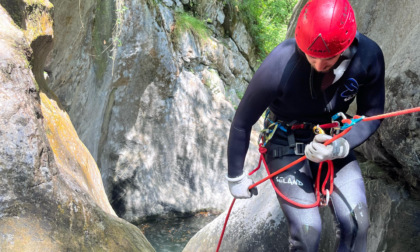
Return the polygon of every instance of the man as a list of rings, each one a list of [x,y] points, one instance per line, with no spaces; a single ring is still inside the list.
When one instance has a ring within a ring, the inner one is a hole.
[[[352,149],[367,140],[379,127],[380,121],[359,122],[343,137],[324,147],[323,143],[332,137],[324,134],[315,135],[312,130],[312,125],[330,123],[332,116],[340,112],[346,112],[355,98],[357,102],[357,115],[371,116],[384,113],[384,61],[382,52],[376,43],[358,32],[353,10],[348,0],[310,0],[301,11],[295,32],[295,39],[286,40],[276,47],[263,62],[251,81],[238,108],[231,126],[228,147],[228,173],[227,178],[231,194],[236,198],[248,198],[252,196],[248,188],[254,183],[243,171],[244,160],[249,146],[251,128],[267,108],[270,112],[266,122],[277,122],[280,127],[266,146],[267,150],[265,156],[271,174],[305,154],[307,159],[273,178],[276,186],[285,196],[298,203],[309,204],[316,201],[313,185],[319,162],[333,159],[334,169],[334,187],[329,204],[335,215],[339,227],[337,251],[366,251],[367,234],[369,219],[364,184],[360,169]],[[300,208],[278,197],[282,209],[288,221],[290,251],[317,251],[319,244],[321,228],[321,220],[318,208]]]

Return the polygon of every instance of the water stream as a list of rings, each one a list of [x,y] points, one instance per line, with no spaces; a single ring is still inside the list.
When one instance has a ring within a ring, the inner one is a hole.
[[[207,224],[209,223],[219,215],[207,212],[201,212],[192,216],[167,218],[160,218],[145,222],[139,225],[139,227],[148,240],[150,242],[157,252],[181,252],[191,237]]]

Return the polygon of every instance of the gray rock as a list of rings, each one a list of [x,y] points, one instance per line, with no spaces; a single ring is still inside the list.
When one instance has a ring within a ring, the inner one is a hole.
[[[232,38],[235,42],[240,51],[244,54],[247,59],[249,59],[249,53],[250,55],[253,49],[252,40],[246,29],[244,24],[243,23],[239,23],[234,29],[233,31]]]
[[[218,10],[217,12],[216,21],[217,19],[218,23],[223,24],[225,19],[225,15],[223,11],[224,10]]]
[[[118,249],[129,251],[155,251],[138,228],[116,216],[112,209],[101,203],[99,198],[104,189],[97,186],[100,179],[99,172],[92,172],[81,181],[77,175],[84,172],[77,166],[70,167],[60,163],[47,138],[53,136],[56,132],[44,130],[48,119],[41,109],[39,90],[29,66],[28,58],[38,54],[32,52],[22,31],[15,26],[7,12],[0,5],[0,107],[0,172],[0,251],[62,251],[75,250],[114,251]],[[70,163],[77,163],[73,160],[64,160]],[[59,121],[59,114],[54,118]],[[107,202],[106,196],[101,199]]]
[[[161,14],[163,25],[167,33],[171,33],[173,30],[175,26],[175,20],[173,14],[170,9],[165,6],[161,5],[163,4],[158,4],[160,14]]]
[[[192,0],[193,6],[194,9],[197,13],[198,17],[200,17],[204,20],[210,22],[218,21],[220,25],[224,23],[219,21],[219,20],[223,20],[224,22],[224,18],[221,16],[223,12],[223,2],[215,0]]]
[[[201,55],[199,46],[198,46],[192,33],[188,32],[184,32],[183,34],[182,32],[180,39],[183,43],[180,43],[179,47],[180,55],[181,59],[187,63],[188,63],[192,60],[197,60],[200,56]]]
[[[417,48],[412,41],[419,40],[420,25],[418,23],[411,31],[396,53],[399,57],[393,57],[388,64],[387,85],[386,97],[387,101],[386,111],[397,111],[403,109],[416,107],[420,107],[420,84],[419,73],[420,61],[418,57],[413,57],[413,52],[417,52]],[[411,114],[392,118],[385,119],[379,131],[382,147],[403,167],[398,172],[408,183],[418,191],[420,190],[420,123],[419,116],[415,114]]]
[[[219,251],[287,251],[288,245],[287,224],[278,203],[276,195],[269,182],[258,187],[259,191],[259,195],[245,200],[236,200],[230,216],[228,222],[221,246]],[[198,232],[188,243],[182,252],[197,251],[215,251],[217,247],[227,213],[226,211],[205,227]]]
[[[419,30],[418,17],[420,13],[420,2],[406,1],[397,4],[373,1],[354,1],[353,5],[358,19],[359,30],[378,42],[384,53],[386,66],[386,99],[385,112],[391,112],[420,106],[420,81],[418,77],[420,73],[420,61],[417,56],[418,51],[414,41],[419,40]],[[385,119],[375,137],[365,143],[361,150],[369,159],[378,161],[392,167],[396,165],[400,167],[389,172],[395,172],[411,187],[417,192],[419,191],[420,169],[420,124],[415,114]]]
[[[80,137],[97,161],[108,196],[117,213],[124,218],[134,222],[150,216],[175,212],[189,212],[204,209],[226,209],[229,197],[224,176],[226,172],[226,145],[230,124],[234,111],[229,99],[237,102],[237,97],[245,88],[252,75],[252,71],[247,61],[231,39],[212,36],[203,39],[187,30],[177,38],[174,33],[174,6],[160,4],[152,5],[144,1],[124,1],[125,11],[119,11],[119,24],[112,24],[112,15],[116,11],[112,1],[82,1],[79,12],[78,3],[58,2],[55,8],[55,43],[49,67],[52,71],[49,86],[58,96],[67,110]],[[209,14],[208,18],[222,20],[222,4],[217,1],[203,1],[192,5],[200,12]],[[250,162],[246,169],[250,169],[256,162]],[[76,34],[70,37],[66,31]]]
[[[164,0],[162,1],[166,6],[170,7],[173,6],[173,1],[171,0]]]

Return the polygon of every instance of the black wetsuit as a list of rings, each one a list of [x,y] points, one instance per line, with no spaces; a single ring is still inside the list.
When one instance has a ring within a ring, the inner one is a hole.
[[[343,70],[334,75],[319,73],[313,70],[305,56],[298,48],[294,39],[288,39],[276,47],[263,62],[251,81],[238,108],[231,126],[228,147],[228,177],[236,177],[242,174],[245,157],[248,150],[251,130],[264,111],[268,108],[277,120],[289,123],[293,121],[317,124],[329,123],[334,114],[347,111],[352,101],[357,100],[357,115],[373,116],[384,112],[384,61],[382,52],[377,44],[362,34],[357,33],[356,38],[347,52],[347,57],[342,55],[334,68]],[[334,191],[331,197],[331,205],[340,227],[338,251],[365,251],[369,220],[363,178],[352,150],[346,158],[334,160]],[[321,221],[318,208],[304,209],[293,206],[279,198],[281,206],[289,223],[290,251],[317,251],[321,228]],[[312,203],[316,200],[313,191],[313,173],[318,164],[306,160],[273,178],[282,193],[293,200],[305,204]],[[296,155],[273,156],[269,154],[272,150],[289,144],[286,132],[279,130],[267,146],[268,151],[266,157],[270,171],[274,172],[300,157]],[[356,124],[344,138],[349,142],[351,149],[361,144],[379,127],[380,121],[369,121]],[[296,130],[295,137],[297,142],[309,143],[314,136],[311,130]],[[320,86],[329,81],[330,85],[325,89]]]

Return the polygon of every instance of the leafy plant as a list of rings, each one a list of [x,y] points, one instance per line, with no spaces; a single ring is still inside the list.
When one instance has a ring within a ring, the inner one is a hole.
[[[249,31],[251,36],[254,40],[260,58],[264,58],[272,49],[285,39],[287,28],[293,9],[298,0],[225,0],[225,4],[235,5],[239,10],[239,14],[244,21],[248,31]]]
[[[196,35],[196,36],[201,38],[205,38],[209,37],[210,33],[210,31],[207,27],[204,21],[200,20],[193,16],[185,12],[176,12],[175,17],[176,23],[175,30],[175,34],[179,37],[181,33],[186,31],[190,31]]]

